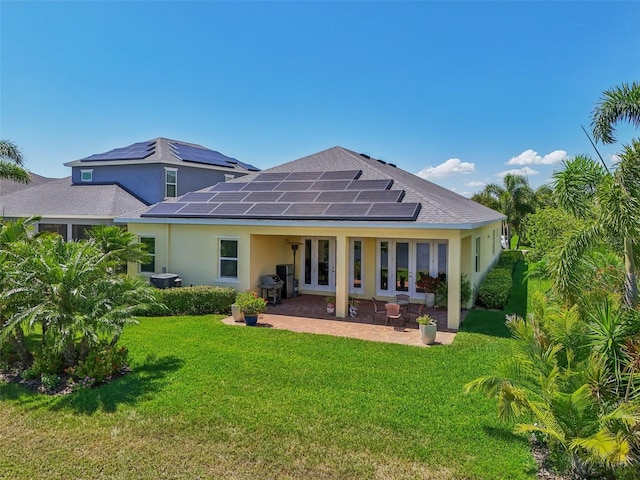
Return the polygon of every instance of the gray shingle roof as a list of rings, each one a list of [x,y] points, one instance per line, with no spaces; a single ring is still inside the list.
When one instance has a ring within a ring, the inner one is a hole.
[[[13,193],[28,188],[46,183],[52,181],[57,180],[56,178],[52,178],[44,177],[34,173],[30,172],[31,180],[30,184],[24,184],[16,182],[11,180],[5,179],[0,179],[0,195],[5,195]]]
[[[141,210],[146,208],[146,204],[136,198],[118,185],[71,185],[71,176],[60,179],[55,179],[14,192],[0,195],[0,213],[8,217],[20,217],[32,215],[63,217],[67,216],[96,217],[101,218],[108,217],[113,218]]]
[[[258,168],[197,144],[189,143],[160,137],[155,139],[117,148],[103,153],[94,154],[84,158],[63,164],[71,167],[100,165],[129,164],[144,164],[155,163],[175,165],[188,164],[192,166],[196,164],[210,168],[220,168],[224,170],[245,172],[258,170]]]
[[[405,189],[404,203],[417,202],[423,204],[415,223],[448,225],[457,224],[481,224],[506,218],[504,215],[477,203],[465,197],[394,166],[376,159],[367,157],[342,147],[337,146],[320,152],[255,173],[233,180],[239,182],[250,181],[261,173],[347,170],[361,169],[363,173],[359,180],[376,179],[394,179],[393,189]]]
[[[469,228],[505,219],[503,215],[453,192],[387,163],[357,153],[341,147],[334,147],[311,155],[236,179],[212,189],[208,188],[200,190],[198,194],[188,194],[183,197],[159,204],[143,216],[168,217],[181,217],[183,221],[191,216],[213,221],[226,217],[253,224],[256,219],[271,215],[281,221],[286,221],[288,213],[299,210],[303,213],[299,217],[323,221],[346,220],[346,218],[331,218],[330,207],[321,213],[312,213],[313,207],[321,208],[315,203],[309,204],[299,194],[297,202],[292,200],[290,209],[280,217],[274,212],[283,200],[268,200],[266,194],[274,190],[281,190],[286,182],[288,191],[295,186],[287,181],[295,177],[301,185],[314,183],[303,178],[313,172],[363,172],[355,182],[378,184],[393,181],[391,190],[404,190],[402,201],[408,208],[412,204],[420,204],[418,216],[397,218],[411,224],[425,228]],[[234,203],[252,201],[253,194],[245,198],[246,191],[257,190],[269,190],[262,194],[266,198],[252,205]],[[380,218],[354,215],[349,219],[354,222],[377,222]],[[221,200],[210,191],[226,190],[230,193],[223,194],[229,199]],[[258,207],[264,216],[251,218],[251,212]],[[391,221],[395,218],[391,214],[382,220]],[[331,192],[337,199],[342,191]],[[241,185],[253,181],[262,182],[258,184]],[[304,190],[311,187],[299,185]],[[199,198],[208,193],[207,199]],[[240,188],[242,192],[230,192]],[[235,197],[243,196],[243,201]],[[274,184],[270,189],[269,181]]]

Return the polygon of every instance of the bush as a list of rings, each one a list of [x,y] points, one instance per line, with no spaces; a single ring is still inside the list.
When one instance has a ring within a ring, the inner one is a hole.
[[[106,381],[113,375],[122,370],[128,363],[128,349],[125,347],[117,347],[106,344],[102,344],[88,355],[86,359],[78,363],[77,367],[69,368],[65,371],[77,379],[91,379],[92,383],[100,383]]]
[[[236,293],[234,289],[229,287],[207,286],[194,286],[192,287],[185,287],[162,289],[157,291],[160,298],[160,303],[167,307],[153,307],[138,314],[146,316],[167,316],[190,315],[221,314],[230,314],[231,306],[234,302]]]
[[[448,284],[446,281],[440,283],[436,291],[435,302],[436,308],[441,308],[446,309],[448,306]],[[461,306],[466,307],[471,297],[472,293],[470,281],[467,279],[465,274],[461,274],[461,291],[460,289]]]
[[[480,285],[478,292],[478,300],[488,308],[501,310],[507,305],[510,295],[513,283],[512,276],[512,269],[499,268],[497,267],[490,271]]]
[[[506,269],[513,272],[516,264],[520,261],[524,260],[524,256],[521,250],[506,250],[502,252],[500,258],[497,264],[496,263],[496,268],[501,268]]]

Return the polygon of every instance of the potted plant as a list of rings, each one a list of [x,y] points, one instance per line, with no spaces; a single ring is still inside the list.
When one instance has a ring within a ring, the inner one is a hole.
[[[425,293],[425,303],[427,307],[433,307],[435,302],[435,294],[437,290],[440,283],[440,279],[436,277],[432,277],[427,273],[423,272],[419,272],[419,278],[416,282],[416,287],[424,291]]]
[[[437,324],[435,320],[431,317],[426,314],[418,317],[416,320],[419,326],[420,335],[421,341],[425,344],[429,345],[434,343],[436,338],[437,330]]]
[[[325,298],[326,308],[326,312],[332,315],[335,311],[335,296],[331,295],[326,297]]]
[[[231,306],[231,310],[232,316],[235,322],[244,322],[244,315],[241,311],[237,304],[237,303],[234,302]]]
[[[349,305],[349,311],[350,317],[355,318],[357,315],[357,310],[359,302],[355,295],[349,295],[348,303]]]
[[[253,291],[247,290],[247,291],[239,293],[236,298],[236,304],[238,308],[244,315],[245,324],[249,326],[255,326],[257,323],[258,315],[266,311],[267,305],[266,300],[261,297],[259,297],[257,293]]]

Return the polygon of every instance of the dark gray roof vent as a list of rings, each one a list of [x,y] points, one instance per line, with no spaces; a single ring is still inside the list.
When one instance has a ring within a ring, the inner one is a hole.
[[[387,164],[392,167],[397,168],[396,164],[390,163]]]
[[[360,153],[361,156],[367,159],[370,159],[371,157],[369,155],[362,153]]]
[[[378,162],[385,165],[387,164],[386,162],[380,159],[377,159]]]

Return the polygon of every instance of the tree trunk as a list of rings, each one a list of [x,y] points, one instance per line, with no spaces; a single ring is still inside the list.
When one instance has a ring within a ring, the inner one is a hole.
[[[65,344],[63,351],[64,365],[66,367],[72,367],[76,365],[76,357],[75,344],[73,340],[68,340]]]
[[[31,353],[28,349],[26,345],[25,337],[22,328],[16,328],[13,333],[9,337],[10,341],[15,351],[19,358],[23,368],[27,368],[31,365],[33,361],[33,357]]]
[[[634,257],[633,245],[631,239],[625,237],[624,242],[625,272],[625,289],[624,294],[625,306],[630,309],[634,309],[638,303],[638,290],[636,272]]]

